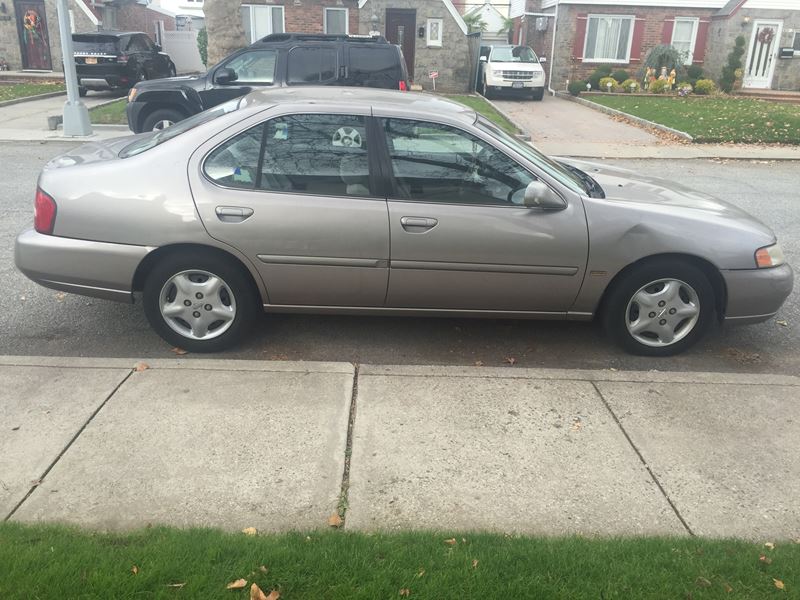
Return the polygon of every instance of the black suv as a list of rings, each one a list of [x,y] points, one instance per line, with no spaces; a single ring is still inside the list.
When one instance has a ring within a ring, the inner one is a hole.
[[[175,66],[168,55],[143,32],[99,31],[90,33],[72,34],[73,50],[76,66],[80,96],[85,96],[88,90],[129,89],[139,81],[176,76]]]
[[[383,37],[307,34],[272,34],[230,55],[202,76],[176,78],[137,84],[128,95],[127,116],[130,129],[137,133],[161,129],[192,115],[263,86],[325,85],[354,86],[407,90],[409,86],[408,71],[400,47],[391,44]]]

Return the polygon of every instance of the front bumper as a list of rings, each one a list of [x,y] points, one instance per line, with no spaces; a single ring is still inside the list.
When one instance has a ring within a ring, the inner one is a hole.
[[[794,278],[792,269],[787,263],[778,267],[762,269],[732,270],[722,271],[727,290],[727,306],[725,318],[725,322],[729,324],[744,324],[757,323],[773,317],[778,311],[783,303],[792,291]]]
[[[149,247],[81,240],[41,234],[30,228],[17,237],[15,247],[15,263],[18,269],[31,280],[45,287],[82,295],[124,302],[133,302],[132,286],[135,272],[142,260],[153,248]]]
[[[126,115],[128,122],[129,129],[136,133],[141,133],[141,129],[137,129],[140,122],[140,114],[145,105],[143,102],[137,102],[128,102],[126,106]]]

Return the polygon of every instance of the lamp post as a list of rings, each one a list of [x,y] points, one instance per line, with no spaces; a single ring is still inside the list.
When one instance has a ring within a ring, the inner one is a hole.
[[[587,92],[591,91],[592,86],[591,83],[587,83],[586,86]]]
[[[66,0],[58,0],[57,7],[65,81],[67,89],[67,101],[64,106],[63,117],[63,135],[68,137],[87,136],[93,134],[87,108],[79,99],[77,78],[69,20],[69,13]]]
[[[607,91],[610,93],[612,89],[613,84],[611,83],[613,82],[607,82],[606,87],[607,85]]]

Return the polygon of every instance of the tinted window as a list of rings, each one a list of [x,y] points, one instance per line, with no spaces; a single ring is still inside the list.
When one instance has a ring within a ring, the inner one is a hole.
[[[208,157],[205,163],[205,171],[209,178],[218,183],[227,187],[254,188],[257,177],[259,158],[264,125],[263,124],[246,131],[233,138],[214,150]]]
[[[349,49],[349,78],[352,85],[357,86],[374,87],[392,89],[398,89],[399,81],[403,78],[399,62],[399,54],[394,48],[359,47]]]
[[[117,38],[112,36],[92,35],[73,35],[73,48],[75,53],[110,54],[115,54],[117,51]]]
[[[336,77],[337,67],[337,51],[335,47],[325,48],[318,47],[307,48],[295,47],[288,54],[288,80],[289,84],[318,83],[332,80]]]
[[[237,74],[237,78],[234,83],[247,83],[272,84],[274,81],[274,77],[277,52],[273,50],[254,50],[237,56],[223,66],[234,70]]]
[[[390,151],[393,171],[397,186],[394,196],[413,201],[491,205],[523,205],[525,188],[535,177],[501,151],[462,131],[443,125],[418,121],[395,119],[383,119],[382,124]]]
[[[127,45],[126,50],[129,52],[144,52],[150,50],[146,42],[142,36],[134,35],[136,36],[131,36],[130,40]]]
[[[497,47],[493,48],[490,59],[493,62],[509,62],[536,63],[538,60],[533,50],[526,46],[518,46],[514,47]]]

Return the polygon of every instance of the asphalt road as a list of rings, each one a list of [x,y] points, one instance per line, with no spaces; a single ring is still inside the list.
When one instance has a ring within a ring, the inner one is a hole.
[[[692,350],[678,357],[658,360],[627,356],[612,345],[596,324],[500,320],[269,315],[260,318],[249,341],[239,349],[222,354],[226,358],[277,360],[331,360],[381,364],[472,364],[566,368],[606,368],[647,370],[738,371],[797,374],[800,370],[800,292],[796,289],[775,320],[757,325],[717,329]],[[46,160],[68,148],[68,144],[50,143],[0,143],[0,275],[5,283],[0,290],[0,354],[120,357],[172,357],[171,348],[151,332],[140,307],[63,294],[37,286],[16,271],[13,264],[13,237],[32,222],[32,202],[38,172]],[[674,179],[734,202],[776,229],[790,263],[800,266],[800,165],[788,162],[734,161],[617,161],[608,162]]]

